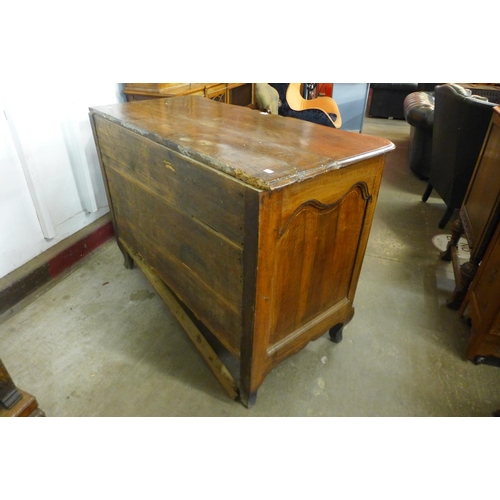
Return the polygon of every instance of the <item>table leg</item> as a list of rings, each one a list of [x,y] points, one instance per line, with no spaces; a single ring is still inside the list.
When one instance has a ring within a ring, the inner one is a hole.
[[[451,226],[451,237],[448,243],[445,251],[441,252],[440,257],[443,260],[448,261],[452,261],[452,248],[454,247],[456,248],[461,237],[464,232],[464,230],[461,218],[455,220]]]

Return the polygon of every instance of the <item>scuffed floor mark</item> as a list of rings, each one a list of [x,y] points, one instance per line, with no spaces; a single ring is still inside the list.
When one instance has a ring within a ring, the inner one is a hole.
[[[320,377],[320,378],[317,379],[317,387],[313,389],[313,394],[317,396],[319,396],[324,391],[326,384],[324,379]]]
[[[136,292],[135,292],[130,295],[130,300],[133,301],[142,301],[153,298],[155,294],[147,290],[140,290]]]

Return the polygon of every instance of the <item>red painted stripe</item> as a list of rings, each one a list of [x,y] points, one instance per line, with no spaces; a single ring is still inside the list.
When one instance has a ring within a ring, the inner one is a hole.
[[[53,279],[62,272],[70,267],[87,255],[114,235],[114,231],[112,222],[109,222],[84,238],[66,249],[48,262],[50,275]]]

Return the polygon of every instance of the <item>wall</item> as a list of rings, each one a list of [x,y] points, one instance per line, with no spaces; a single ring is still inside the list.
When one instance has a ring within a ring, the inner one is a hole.
[[[124,101],[121,85],[112,83],[80,83],[68,82],[58,85],[54,82],[48,82],[44,85],[38,83],[29,88],[11,85],[0,89],[0,279],[59,242],[106,214],[109,210],[88,116],[88,107]]]

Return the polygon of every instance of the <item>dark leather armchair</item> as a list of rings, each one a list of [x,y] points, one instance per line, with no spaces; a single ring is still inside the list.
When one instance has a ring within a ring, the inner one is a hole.
[[[410,127],[409,154],[409,168],[421,179],[429,179],[432,155],[432,142],[435,101],[434,91],[419,91],[409,94],[404,101],[404,112],[405,118]]]
[[[431,165],[428,185],[422,199],[425,203],[434,188],[446,205],[446,211],[439,224],[439,228],[444,228],[456,209],[460,208],[463,200],[482,146],[492,115],[492,111],[496,104],[489,102],[483,98],[471,95],[470,91],[454,84],[446,84],[435,87],[435,102],[433,128]]]
[[[443,84],[431,83],[418,83],[418,91],[407,95],[404,101],[404,115],[406,120],[410,125],[409,158],[409,165],[411,170],[421,179],[428,180],[431,166],[433,125],[434,117],[434,90],[436,86]]]

